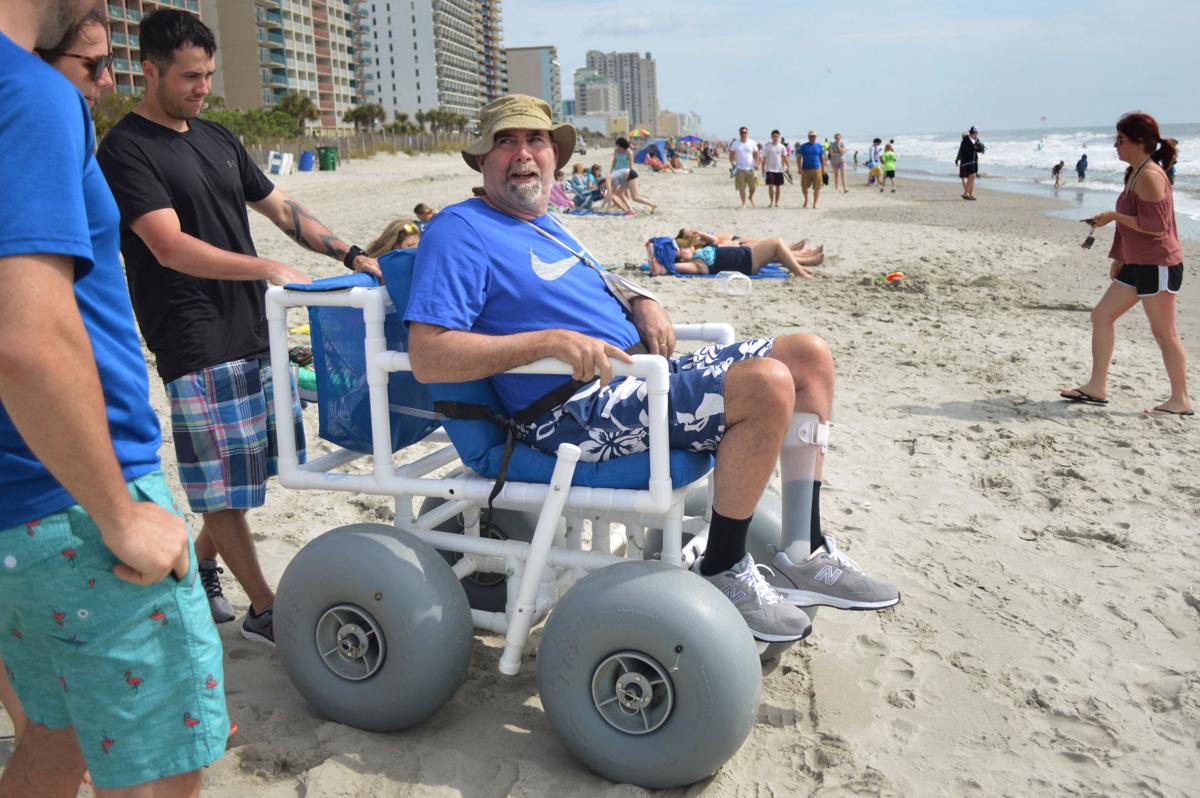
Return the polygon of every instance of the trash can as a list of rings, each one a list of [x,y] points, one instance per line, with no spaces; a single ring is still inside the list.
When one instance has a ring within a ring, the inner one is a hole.
[[[314,164],[314,153],[310,151],[303,151],[300,156],[298,167],[299,171],[312,171]]]
[[[321,171],[336,171],[338,151],[336,147],[319,147],[317,152],[319,163],[319,167]]]

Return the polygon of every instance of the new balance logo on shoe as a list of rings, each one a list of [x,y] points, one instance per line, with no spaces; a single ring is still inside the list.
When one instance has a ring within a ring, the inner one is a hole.
[[[816,580],[831,586],[835,584],[841,577],[844,573],[843,569],[833,567],[827,564],[822,567],[815,576]]]
[[[739,603],[749,595],[745,592],[737,589],[732,585],[727,585],[721,590],[735,605]]]

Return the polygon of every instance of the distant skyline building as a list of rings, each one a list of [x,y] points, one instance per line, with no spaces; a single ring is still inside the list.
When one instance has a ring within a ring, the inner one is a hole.
[[[320,115],[314,127],[329,134],[351,126],[341,120],[346,112],[364,98],[361,36],[368,31],[356,0],[201,0],[201,17],[215,32],[218,44],[217,69],[213,90],[232,108],[243,109],[275,106],[285,93],[296,91],[311,98]]]
[[[694,112],[685,112],[679,114],[679,127],[681,135],[690,135],[703,136],[702,121],[700,115]]]
[[[617,83],[619,108],[628,112],[631,126],[647,128],[657,132],[659,108],[657,94],[656,65],[649,51],[642,56],[637,53],[623,53],[589,50],[586,55],[586,66]]]
[[[667,109],[664,109],[659,112],[657,119],[657,135],[665,137],[677,137],[681,135],[680,130],[680,115]]]
[[[501,0],[359,0],[357,4],[369,27],[364,42],[370,63],[367,73],[366,101],[381,104],[390,122],[397,111],[414,117],[417,112],[442,108],[477,120],[480,106],[507,92],[508,79],[506,58],[501,42]]]
[[[550,106],[553,119],[558,120],[561,115],[562,96],[561,87],[561,71],[555,46],[546,45],[526,47],[509,48],[505,51],[508,69],[508,92],[531,95],[545,100]]]
[[[125,95],[140,94],[145,85],[142,73],[140,54],[140,22],[143,16],[158,8],[175,8],[199,16],[207,22],[201,11],[199,0],[113,0],[108,0],[107,9],[113,54],[113,73],[116,90]]]
[[[509,93],[509,79],[506,55],[503,45],[502,0],[478,0],[481,7],[483,50],[482,74],[484,94],[483,99],[485,104]]]
[[[574,116],[576,112],[576,104],[574,99],[565,99],[561,101],[561,117],[565,118]]]
[[[581,67],[574,72],[573,79],[575,94],[576,114],[610,114],[622,110],[617,81],[589,67]]]

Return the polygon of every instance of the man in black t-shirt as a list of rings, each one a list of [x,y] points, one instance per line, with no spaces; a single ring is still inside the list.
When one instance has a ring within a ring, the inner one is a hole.
[[[249,228],[247,204],[267,217],[304,247],[342,261],[350,268],[378,275],[378,264],[341,240],[263,175],[234,135],[219,125],[197,118],[210,91],[216,45],[211,31],[196,16],[165,8],[146,16],[141,23],[141,54],[146,90],[136,107],[105,136],[97,156],[121,211],[121,246],[136,318],[171,399],[172,424],[180,474],[192,510],[202,514],[203,526],[195,545],[215,621],[234,620],[232,608],[222,594],[215,559],[219,552],[249,596],[252,607],[242,625],[243,636],[273,644],[272,609],[274,596],[260,569],[244,513],[264,503],[267,478],[275,472],[275,415],[272,401],[264,300],[266,283],[309,282],[309,277],[285,264],[257,256]],[[279,422],[295,424],[300,447],[304,439],[298,402]]]

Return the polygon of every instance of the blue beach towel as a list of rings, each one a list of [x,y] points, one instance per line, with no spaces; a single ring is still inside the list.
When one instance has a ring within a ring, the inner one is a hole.
[[[747,275],[750,279],[789,279],[789,272],[777,263],[765,264],[757,274]],[[673,276],[683,278],[711,278],[718,277],[721,273],[688,273],[672,272]],[[638,268],[643,272],[649,272],[649,263],[642,263]]]

